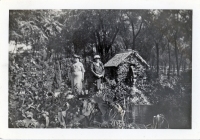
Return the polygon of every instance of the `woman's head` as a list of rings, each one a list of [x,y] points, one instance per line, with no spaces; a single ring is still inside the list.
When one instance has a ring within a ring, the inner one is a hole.
[[[94,58],[95,62],[100,62],[100,56],[99,55],[95,55]]]
[[[80,60],[80,56],[76,55],[75,53],[74,55],[74,60],[75,62],[79,62]]]

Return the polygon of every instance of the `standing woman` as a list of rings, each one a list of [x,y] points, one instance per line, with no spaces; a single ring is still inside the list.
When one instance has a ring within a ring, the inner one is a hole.
[[[72,92],[75,93],[79,94],[79,96],[82,92],[82,83],[84,79],[84,74],[85,70],[82,63],[80,61],[80,56],[76,55],[74,55],[74,62],[71,68],[71,74],[72,72],[71,78]]]
[[[95,55],[94,58],[95,61],[93,62],[91,66],[91,70],[93,74],[93,77],[94,83],[96,86],[96,90],[99,91],[100,91],[101,84],[101,80],[103,76],[104,78],[104,74],[105,72],[103,63],[100,61],[100,57],[99,55]]]

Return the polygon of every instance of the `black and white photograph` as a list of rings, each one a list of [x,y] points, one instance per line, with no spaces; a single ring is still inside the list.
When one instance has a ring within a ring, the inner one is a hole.
[[[104,0],[6,0],[0,0],[0,108],[0,139],[97,139],[101,140],[110,139],[200,139],[199,85],[200,75],[199,55],[200,49],[199,45],[200,35],[200,2],[196,0],[192,1],[182,0],[160,0],[112,0],[108,1]]]
[[[192,10],[177,9],[171,10],[153,9],[143,10],[125,9],[127,10],[118,9],[114,10],[110,9],[81,10],[77,9],[49,9],[47,10],[9,10],[9,115],[9,128],[62,128],[117,129],[191,129],[191,101],[192,94],[191,90],[192,78]]]

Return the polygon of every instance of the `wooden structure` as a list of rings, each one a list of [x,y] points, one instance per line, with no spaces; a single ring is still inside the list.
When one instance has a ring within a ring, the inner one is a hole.
[[[139,55],[137,51],[129,50],[128,52],[122,53],[117,54],[107,62],[104,66],[105,66],[106,74],[107,77],[112,80],[116,80],[116,82],[123,82],[131,86],[137,84],[143,84],[143,82],[146,78],[146,68],[147,70],[149,66],[145,60]]]

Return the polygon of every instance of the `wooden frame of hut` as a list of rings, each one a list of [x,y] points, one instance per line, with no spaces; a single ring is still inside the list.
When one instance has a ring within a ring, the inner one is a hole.
[[[146,76],[146,71],[149,67],[149,66],[145,60],[139,55],[137,51],[129,50],[128,52],[122,53],[117,54],[112,58],[105,64],[106,75],[108,78],[109,79],[114,80],[117,82],[122,82],[130,86],[141,84],[143,84],[147,77]]]

